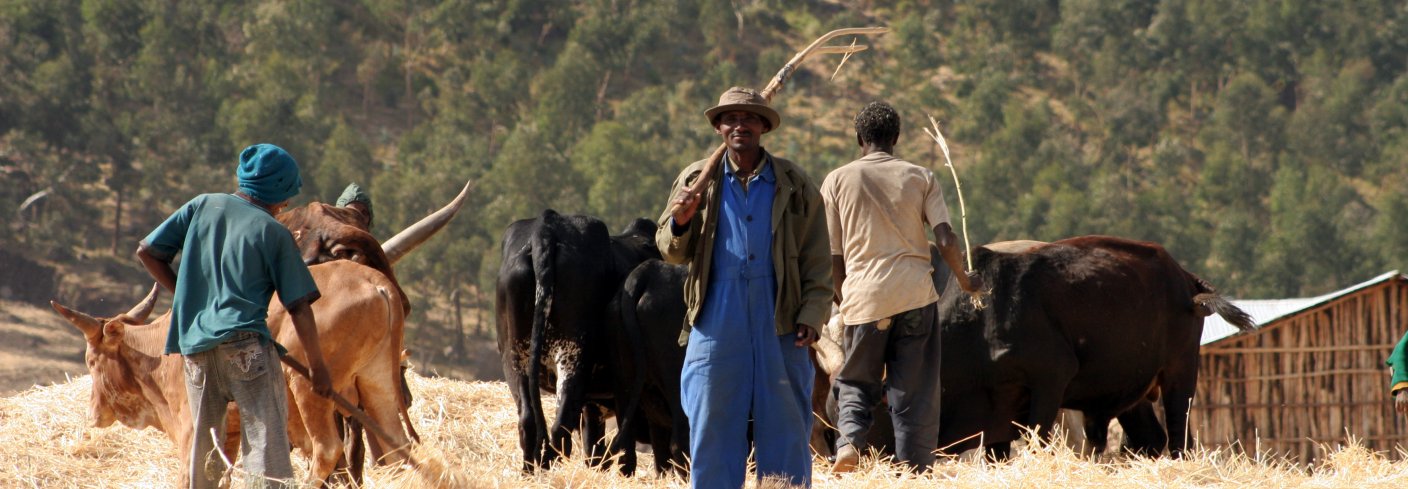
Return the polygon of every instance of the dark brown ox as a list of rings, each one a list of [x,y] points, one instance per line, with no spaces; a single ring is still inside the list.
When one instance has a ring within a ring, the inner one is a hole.
[[[1216,312],[1245,330],[1253,327],[1246,315],[1216,294],[1208,283],[1182,269],[1158,244],[1092,235],[1058,242],[1012,241],[988,244],[975,250],[975,262],[994,289],[994,308],[974,311],[966,296],[945,285],[950,273],[935,253],[933,257],[935,286],[943,296],[943,408],[939,449],[957,453],[984,444],[1001,458],[1017,434],[1011,423],[1048,429],[1052,422],[1035,418],[1032,408],[1044,396],[1060,394],[1059,407],[1082,411],[1087,450],[1099,453],[1105,448],[1109,421],[1117,416],[1127,436],[1125,450],[1144,455],[1159,455],[1166,447],[1177,455],[1186,445],[1186,416],[1173,417],[1166,432],[1152,403],[1161,395],[1182,397],[1183,412],[1196,379],[1198,339],[1201,335],[1202,318]],[[819,378],[840,367],[839,324],[830,324],[816,348]],[[893,435],[883,401],[876,411],[867,442],[884,453],[893,448]],[[834,419],[835,403],[825,394],[813,400],[817,414],[825,420]],[[813,447],[823,455],[830,455],[830,430],[813,433]],[[829,373],[817,386],[829,393]],[[1067,379],[1073,362],[1080,375]]]
[[[1003,456],[1019,434],[1014,422],[1048,435],[1061,407],[1085,412],[1088,427],[1127,412],[1147,424],[1153,412],[1146,400],[1156,388],[1162,395],[1169,451],[1178,456],[1186,448],[1188,407],[1196,385],[1203,318],[1215,313],[1245,331],[1255,327],[1248,315],[1217,294],[1210,284],[1182,268],[1160,244],[1106,236],[1085,236],[1002,251],[980,246],[972,251],[974,267],[992,289],[990,306],[977,310],[951,280],[938,304],[943,333],[943,405],[939,445],[957,451],[975,447],[980,437],[994,456]]]
[[[378,270],[387,276],[400,293],[400,286],[393,269],[393,264],[446,225],[462,206],[474,184],[472,180],[466,183],[459,195],[449,204],[417,222],[383,244],[370,234],[368,216],[354,209],[315,202],[278,214],[277,220],[292,232],[304,262],[309,265],[341,259],[350,260]],[[409,315],[410,305],[405,294],[401,292],[403,311]]]
[[[309,267],[323,297],[312,304],[324,357],[336,392],[358,404],[392,437],[383,444],[394,449],[385,456],[391,462],[404,462],[411,441],[402,423],[404,405],[399,364],[403,345],[404,316],[399,294],[393,283],[379,271],[348,261],[336,261]],[[126,314],[101,320],[52,302],[51,306],[84,333],[87,343],[85,358],[92,377],[91,415],[95,427],[106,427],[117,421],[136,430],[151,426],[166,433],[181,453],[181,486],[186,484],[192,429],[181,356],[162,354],[170,322],[170,312],[149,323],[144,323],[155,305],[158,287],[154,288],[145,300]],[[292,444],[311,460],[310,474],[318,481],[328,481],[343,454],[344,447],[335,419],[336,407],[332,400],[315,394],[309,381],[285,367],[289,404],[288,431]],[[291,357],[306,364],[306,356],[287,311],[274,299],[269,308],[268,325],[276,340],[288,349]],[[238,453],[239,434],[237,409],[231,403],[224,449],[232,457]]]

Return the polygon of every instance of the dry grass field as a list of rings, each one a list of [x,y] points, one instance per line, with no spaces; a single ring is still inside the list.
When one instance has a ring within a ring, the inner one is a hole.
[[[176,480],[178,465],[174,445],[154,429],[139,431],[118,425],[101,429],[89,427],[88,402],[91,381],[82,362],[82,336],[47,308],[0,300],[0,470],[0,488],[135,488],[166,487]],[[836,477],[818,460],[813,479],[816,488],[889,487],[1029,488],[1134,487],[1288,487],[1347,488],[1402,487],[1408,484],[1408,462],[1393,462],[1404,454],[1373,453],[1359,446],[1324,446],[1322,459],[1314,464],[1297,464],[1272,456],[1249,456],[1229,450],[1199,450],[1185,460],[1103,459],[1097,462],[1080,457],[1062,445],[1047,447],[1028,445],[1010,462],[948,461],[932,474],[914,476],[873,458],[866,458],[859,473]],[[579,457],[534,475],[522,475],[516,437],[516,413],[503,382],[469,382],[417,375],[409,376],[416,401],[411,413],[424,441],[414,452],[423,465],[415,470],[381,467],[368,471],[367,488],[469,487],[506,488],[531,487],[574,488],[590,487],[657,488],[688,487],[684,480],[654,477],[648,453],[641,456],[640,475],[630,479],[588,467]],[[552,397],[544,399],[551,410]]]
[[[824,462],[817,462],[813,481],[816,488],[887,487],[1031,488],[1130,487],[1246,487],[1340,487],[1347,488],[1401,487],[1408,483],[1408,462],[1393,462],[1387,457],[1356,446],[1326,448],[1327,455],[1315,465],[1298,465],[1271,457],[1252,457],[1228,451],[1201,450],[1184,460],[1120,459],[1096,462],[1081,458],[1063,446],[1038,447],[1031,443],[1009,462],[948,461],[934,473],[921,476],[899,473],[892,465],[866,458],[860,472],[838,477],[829,473]],[[642,474],[630,479],[587,467],[579,457],[529,477],[519,473],[520,459],[516,441],[516,416],[505,384],[498,382],[467,382],[413,375],[409,377],[416,401],[411,413],[425,441],[414,452],[422,462],[420,469],[376,468],[368,472],[367,488],[468,487],[472,488],[531,487],[574,488],[584,487],[663,488],[687,487],[683,480],[650,476],[649,456],[642,456]],[[87,410],[91,379],[83,375],[65,383],[34,388],[0,400],[0,487],[87,487],[142,488],[167,485],[176,478],[177,460],[173,445],[160,433],[151,429],[139,431],[120,426],[90,429]]]

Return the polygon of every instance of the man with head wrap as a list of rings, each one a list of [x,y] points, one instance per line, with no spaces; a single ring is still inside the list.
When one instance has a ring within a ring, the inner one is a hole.
[[[237,173],[239,190],[233,194],[201,194],[184,205],[141,241],[136,254],[143,265],[162,286],[174,292],[171,318],[165,353],[182,355],[194,434],[189,465],[191,487],[217,487],[223,472],[214,456],[218,443],[211,431],[223,433],[228,402],[236,402],[241,418],[242,458],[252,486],[283,485],[293,479],[287,425],[286,383],[277,357],[287,351],[274,341],[266,323],[267,307],[275,291],[292,317],[298,337],[307,352],[315,392],[325,396],[331,394],[331,381],[321,353],[311,303],[321,297],[289,231],[274,219],[302,187],[297,163],[285,150],[270,144],[256,144],[241,151]],[[170,264],[178,252],[184,257],[178,274]]]
[[[335,206],[349,208],[357,211],[365,217],[367,231],[371,229],[373,215],[371,199],[362,189],[357,183],[351,183],[345,189],[337,200]]]

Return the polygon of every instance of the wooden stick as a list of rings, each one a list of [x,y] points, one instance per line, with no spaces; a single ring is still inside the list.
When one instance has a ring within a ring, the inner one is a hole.
[[[333,392],[330,397],[338,406],[360,422],[370,431],[382,441],[384,445],[393,451],[403,451],[408,463],[412,466],[419,466],[418,462],[411,455],[409,445],[393,446],[390,434],[364,411],[351,403],[338,393]],[[311,382],[311,373],[309,369],[291,356],[286,355],[279,358],[287,366]]]
[[[794,72],[799,64],[812,54],[849,54],[866,49],[866,46],[821,46],[835,37],[849,35],[876,35],[886,33],[889,29],[882,27],[866,27],[864,28],[846,28],[834,30],[823,35],[799,52],[780,69],[770,82],[760,93],[764,100],[770,103],[774,95],[779,91]],[[726,144],[720,144],[707,161],[695,181],[684,189],[688,195],[698,197],[708,187],[719,164],[727,148]],[[667,213],[673,215],[682,207],[675,202],[676,196],[671,196],[671,201]]]
[[[830,80],[834,81],[834,79],[839,73],[841,69],[849,58],[856,51],[851,51],[845,53],[830,77]],[[850,47],[855,49],[856,45],[857,39],[854,38]]]
[[[923,129],[930,137],[934,139],[941,149],[945,159],[945,165],[949,169],[955,183],[955,188],[960,206],[960,214],[962,229],[967,270],[964,271],[972,273],[973,267],[971,257],[971,248],[969,240],[966,222],[966,207],[961,190],[961,186],[957,177],[956,170],[951,161],[949,150],[946,141],[940,131],[937,121],[930,114],[929,119],[933,127],[933,131],[931,133],[927,127]]]

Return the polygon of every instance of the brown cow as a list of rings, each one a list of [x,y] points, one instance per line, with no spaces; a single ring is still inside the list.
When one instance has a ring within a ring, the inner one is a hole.
[[[1196,380],[1198,343],[1203,317],[1217,313],[1244,331],[1254,327],[1247,315],[1216,294],[1211,285],[1183,269],[1159,244],[1104,236],[1086,236],[1054,242],[1013,241],[988,244],[974,250],[973,262],[993,288],[992,307],[976,310],[953,284],[947,269],[935,254],[935,287],[942,295],[940,317],[943,327],[942,410],[939,448],[957,453],[982,443],[998,457],[1004,457],[1018,433],[1013,422],[1049,432],[1057,407],[1084,412],[1084,431],[1091,450],[1104,451],[1109,420],[1117,417],[1128,438],[1124,448],[1137,454],[1158,455],[1166,448],[1177,457],[1186,445],[1186,407]],[[817,415],[829,421],[829,373],[838,369],[842,361],[838,325],[829,325],[823,338],[815,344],[820,385],[828,391],[813,399]],[[894,440],[884,409],[877,408],[868,443],[884,452]],[[813,447],[824,456],[829,455],[829,441],[824,428],[813,433]],[[1168,430],[1159,421],[1151,400],[1163,393]]]
[[[1203,318],[1215,313],[1245,332],[1255,327],[1249,316],[1219,295],[1209,283],[1187,271],[1159,244],[1106,236],[1083,236],[1029,247],[1017,252],[975,247],[971,262],[992,288],[991,306],[980,310],[968,305],[967,297],[948,287],[939,303],[939,315],[943,330],[943,407],[939,445],[957,451],[977,447],[977,438],[967,438],[981,431],[983,445],[996,457],[1004,457],[1019,434],[1015,424],[1036,429],[1047,436],[1061,407],[1086,413],[1089,428],[1098,428],[1118,415],[1124,425],[1130,408],[1138,426],[1158,425],[1148,398],[1155,386],[1162,395],[1168,452],[1177,458],[1188,442],[1187,409],[1196,385]],[[1157,453],[1164,449],[1159,434],[1139,430],[1141,451]]]
[[[348,261],[336,261],[309,267],[323,297],[312,305],[318,324],[318,333],[335,391],[357,402],[393,439],[385,441],[391,448],[408,448],[410,441],[400,418],[403,403],[399,360],[403,346],[404,315],[399,294],[393,283],[379,271]],[[86,362],[93,377],[91,415],[95,427],[105,427],[117,421],[136,429],[152,426],[166,433],[183,455],[189,452],[192,440],[192,426],[180,355],[162,355],[170,318],[169,312],[148,324],[143,324],[153,309],[159,287],[155,287],[146,299],[126,314],[101,320],[52,302],[52,307],[82,331],[87,339]],[[313,480],[327,481],[343,454],[344,446],[335,423],[335,403],[314,393],[310,381],[285,368],[289,392],[289,434],[292,444],[311,459]],[[294,359],[307,363],[290,316],[277,299],[271,302],[268,319],[270,331]],[[232,456],[238,444],[239,432],[237,422],[227,433],[225,448]],[[386,457],[395,463],[406,460],[405,452],[395,449]],[[181,485],[186,483],[188,457],[182,456]]]
[[[453,201],[397,234],[384,244],[380,243],[369,233],[370,215],[354,209],[315,202],[280,213],[276,219],[292,232],[304,263],[311,265],[341,259],[353,261],[379,270],[391,280],[402,300],[403,313],[409,315],[410,305],[407,295],[401,289],[393,267],[394,263],[418,246],[445,226],[464,204],[475,182],[468,181]],[[349,418],[347,435],[349,447],[346,467],[353,481],[360,483],[364,451],[360,439],[360,424]],[[378,459],[384,448],[377,445],[373,438],[371,445],[374,459]],[[412,437],[419,439],[413,427],[407,425]],[[402,395],[409,402],[411,397],[408,391]]]
[[[292,232],[305,264],[311,265],[341,259],[349,260],[380,270],[390,279],[402,297],[404,313],[409,314],[410,305],[406,296],[401,290],[392,265],[447,224],[462,206],[475,183],[471,181],[466,183],[462,190],[452,202],[397,234],[383,245],[369,231],[369,216],[351,208],[338,207],[319,202],[314,202],[279,214],[276,219]]]

